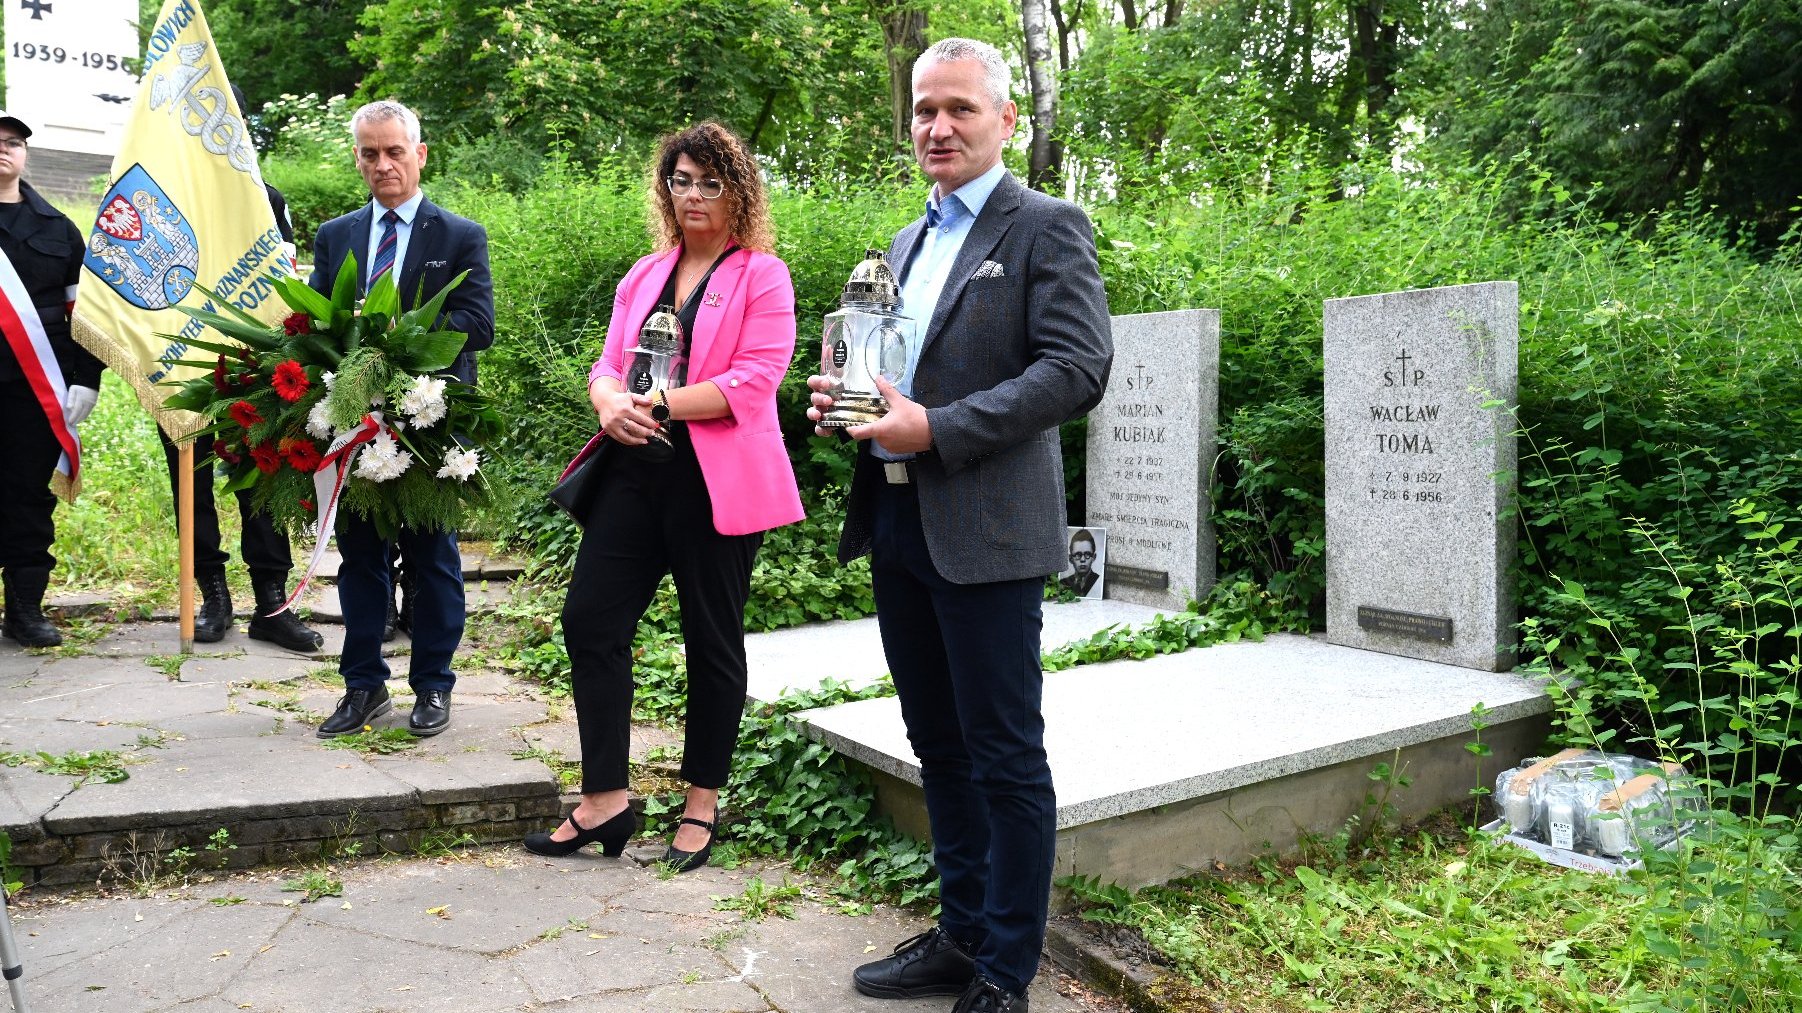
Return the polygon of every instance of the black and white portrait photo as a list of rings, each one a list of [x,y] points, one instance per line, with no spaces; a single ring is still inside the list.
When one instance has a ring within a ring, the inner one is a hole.
[[[1106,529],[1094,527],[1073,527],[1069,529],[1069,566],[1057,577],[1059,586],[1083,598],[1101,599],[1103,595],[1105,560]]]

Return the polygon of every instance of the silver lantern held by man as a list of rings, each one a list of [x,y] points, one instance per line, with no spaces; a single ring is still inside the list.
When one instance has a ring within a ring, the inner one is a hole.
[[[682,324],[670,305],[660,306],[648,316],[639,333],[637,344],[630,351],[631,360],[627,368],[625,388],[632,393],[648,396],[680,386],[682,382],[681,375]],[[649,435],[648,448],[652,456],[660,456],[658,451],[673,452],[667,424],[661,422]]]
[[[821,374],[831,379],[834,404],[818,423],[823,428],[842,428],[872,423],[883,417],[890,408],[874,384],[878,375],[897,387],[905,381],[910,355],[917,340],[915,320],[900,313],[900,287],[881,250],[871,248],[853,271],[842,293],[840,309],[825,316]]]

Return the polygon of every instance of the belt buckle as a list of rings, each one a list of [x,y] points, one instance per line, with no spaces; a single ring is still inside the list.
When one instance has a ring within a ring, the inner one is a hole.
[[[884,462],[883,466],[886,480],[890,485],[903,485],[912,483],[908,468],[908,462],[900,461],[898,462]]]

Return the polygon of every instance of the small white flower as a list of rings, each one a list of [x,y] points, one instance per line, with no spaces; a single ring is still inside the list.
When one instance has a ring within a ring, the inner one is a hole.
[[[322,374],[321,380],[328,391],[332,389],[335,379],[335,372],[327,371]]]
[[[436,473],[437,478],[452,478],[466,482],[478,472],[480,462],[478,450],[473,449],[453,448],[446,452],[444,464]]]
[[[329,420],[326,401],[322,399],[311,408],[306,423],[307,433],[317,439],[325,439],[333,435],[333,430]]]
[[[378,482],[388,481],[398,477],[410,467],[413,458],[410,453],[400,450],[392,435],[385,431],[377,434],[357,457],[357,465],[354,472],[355,476]]]
[[[447,408],[444,398],[445,380],[428,376],[419,376],[414,378],[412,385],[399,401],[399,410],[412,418],[417,428],[429,428],[444,418]]]

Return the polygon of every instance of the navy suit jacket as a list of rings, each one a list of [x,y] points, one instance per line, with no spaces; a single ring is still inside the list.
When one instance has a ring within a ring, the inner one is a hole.
[[[902,307],[926,330],[913,385],[913,398],[927,411],[934,447],[915,459],[923,533],[936,570],[951,583],[966,584],[1044,577],[1064,569],[1069,561],[1059,424],[1087,413],[1100,400],[1113,360],[1111,325],[1090,222],[1077,206],[1026,188],[1010,175],[1004,176],[972,225],[935,307]],[[874,486],[884,480],[879,460],[861,446],[838,555],[844,562],[871,550]],[[925,230],[924,216],[900,231],[889,248],[889,263],[909,267]]]
[[[425,198],[418,207],[398,281],[403,310],[430,299],[461,272],[468,270],[470,275],[449,295],[438,323],[439,328],[463,332],[468,339],[450,371],[465,383],[476,383],[475,353],[492,345],[494,324],[493,291],[485,229],[480,225],[442,208]],[[356,257],[362,291],[367,289],[368,265],[361,262],[366,258],[372,217],[371,205],[367,204],[320,226],[314,239],[314,266],[308,285],[327,296],[347,255]]]

